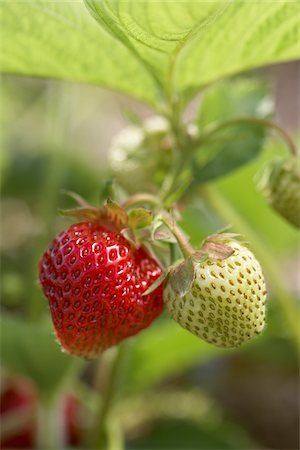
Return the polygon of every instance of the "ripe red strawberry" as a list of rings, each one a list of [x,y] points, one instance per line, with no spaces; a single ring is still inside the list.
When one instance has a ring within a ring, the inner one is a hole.
[[[160,267],[143,248],[133,249],[121,234],[96,222],[86,221],[71,226],[57,236],[40,261],[40,281],[44,294],[48,299],[57,338],[66,351],[77,356],[94,357],[104,350],[137,333],[148,326],[163,310],[162,288],[157,289],[149,295],[141,296],[161,273]]]

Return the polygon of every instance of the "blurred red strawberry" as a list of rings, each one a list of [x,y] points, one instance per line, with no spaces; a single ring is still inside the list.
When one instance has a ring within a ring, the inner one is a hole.
[[[1,380],[1,394],[0,413],[1,417],[0,446],[1,449],[28,449],[33,448],[36,422],[35,413],[37,405],[37,395],[35,390],[31,383],[26,380],[16,377],[14,378],[5,378]]]
[[[3,377],[1,380],[1,388],[0,411],[1,420],[0,437],[0,449],[31,449],[35,448],[35,439],[37,432],[37,419],[38,395],[34,385],[27,380],[18,376],[13,377]],[[79,415],[81,407],[79,400],[73,394],[66,394],[61,402],[61,414],[64,424],[65,432],[63,433],[65,437],[65,445],[74,447],[80,445],[81,435],[81,428],[79,425]]]

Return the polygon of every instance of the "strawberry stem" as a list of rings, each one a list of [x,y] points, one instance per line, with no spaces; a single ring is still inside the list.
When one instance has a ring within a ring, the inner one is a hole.
[[[118,387],[120,375],[120,368],[121,368],[124,356],[124,343],[115,348],[115,352],[112,356],[109,366],[106,380],[106,384],[102,390],[102,396],[101,393],[99,408],[96,413],[93,427],[88,436],[87,448],[93,449],[108,450],[108,441],[107,430],[109,417],[115,398]],[[99,381],[103,376],[103,359],[101,356],[96,370],[95,379],[95,386],[97,391],[99,391]]]
[[[39,403],[37,410],[37,426],[35,439],[36,441],[36,448],[43,449],[53,449],[63,448],[63,434],[58,432],[58,422],[62,419],[59,414],[59,410],[58,405],[56,400],[49,401],[49,399],[42,398]]]
[[[190,245],[185,236],[183,232],[172,217],[169,214],[165,213],[162,216],[162,221],[169,229],[172,233],[176,239],[179,246],[184,257],[187,258],[191,256],[195,252],[193,247]]]
[[[139,193],[132,196],[123,203],[122,206],[125,210],[126,209],[137,204],[143,204],[143,203],[151,205],[158,207],[162,207],[161,202],[159,198],[151,194],[147,193]]]

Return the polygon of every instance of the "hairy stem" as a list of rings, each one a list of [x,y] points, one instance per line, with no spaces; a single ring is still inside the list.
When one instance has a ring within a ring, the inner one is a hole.
[[[225,222],[230,223],[239,232],[251,241],[251,245],[255,253],[261,262],[262,266],[265,271],[271,287],[274,292],[279,303],[286,320],[289,325],[289,330],[295,341],[296,345],[300,346],[300,338],[298,316],[298,311],[294,299],[282,278],[282,274],[276,264],[276,259],[264,242],[255,232],[251,226],[247,223],[227,200],[216,188],[209,187],[201,187],[200,193],[207,202]]]
[[[109,365],[106,382],[101,399],[101,403],[99,404],[99,408],[96,414],[93,428],[90,433],[88,439],[88,448],[93,449],[109,450],[109,441],[107,433],[108,420],[111,410],[115,398],[120,376],[120,370],[124,355],[124,343],[116,348]],[[101,362],[101,359],[99,361],[96,373],[96,379],[95,383],[97,388],[99,378],[103,369]]]
[[[162,215],[162,220],[163,222],[169,229],[175,237],[182,252],[183,256],[187,258],[187,257],[191,256],[194,252],[194,250],[187,240],[184,234],[180,228],[176,223],[175,220],[168,214],[166,213]]]
[[[161,202],[159,198],[151,194],[147,193],[139,193],[132,196],[123,203],[122,206],[125,209],[138,204],[147,204],[152,205],[157,207],[161,207]]]

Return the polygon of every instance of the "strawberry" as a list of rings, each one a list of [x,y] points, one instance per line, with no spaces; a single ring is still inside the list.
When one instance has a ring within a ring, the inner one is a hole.
[[[68,394],[64,396],[62,404],[63,413],[63,417],[65,422],[66,435],[65,437],[67,442],[65,443],[69,446],[75,447],[79,445],[82,438],[81,413],[83,409],[83,406],[80,402],[73,394]]]
[[[39,278],[44,293],[48,300],[56,335],[64,350],[74,355],[86,357],[96,357],[99,353],[146,328],[163,310],[162,287],[147,295],[141,295],[161,273],[158,263],[152,259],[143,247],[136,249],[117,231],[113,227],[103,226],[98,221],[85,221],[73,225],[58,235],[44,254],[39,264]]]
[[[1,421],[1,430],[0,449],[28,449],[33,448],[35,433],[35,414],[37,406],[37,395],[35,389],[28,381],[16,377],[9,379],[1,378],[1,403],[0,407]]]
[[[292,158],[277,159],[268,164],[259,175],[258,188],[262,193],[269,205],[291,224],[300,229],[300,159],[296,157],[290,157]]]
[[[0,442],[0,449],[30,449],[35,448],[35,442],[37,434],[37,412],[39,399],[36,387],[28,380],[20,376],[11,377],[6,376],[1,378],[1,398],[0,411],[2,427],[0,433],[1,437]],[[71,393],[65,393],[61,399],[59,410],[60,417],[65,444],[74,447],[79,445],[82,437],[81,413],[87,414],[81,402]]]
[[[211,237],[198,253],[202,257],[192,256],[194,270],[189,289],[181,295],[176,288],[178,281],[173,275],[179,276],[178,265],[170,275],[165,283],[163,296],[168,311],[175,321],[179,323],[182,327],[208,342],[220,347],[236,347],[263,331],[265,320],[265,309],[266,289],[264,279],[260,265],[250,250],[236,240],[228,238],[226,234]],[[226,250],[227,256],[223,258],[219,253],[219,247]]]

